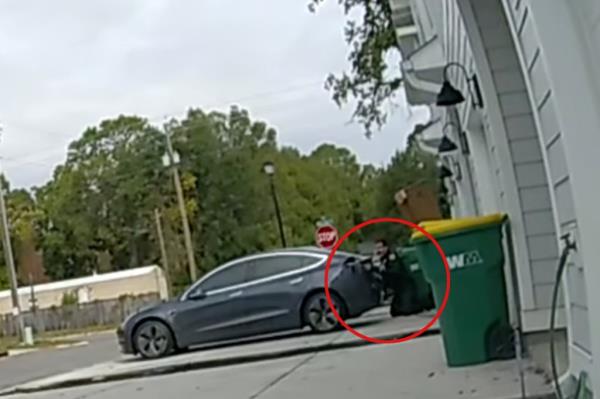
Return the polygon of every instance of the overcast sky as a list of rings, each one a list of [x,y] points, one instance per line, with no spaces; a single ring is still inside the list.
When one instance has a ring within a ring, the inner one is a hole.
[[[64,160],[68,143],[79,136],[86,127],[120,114],[138,114],[158,123],[166,115],[181,116],[189,106],[226,110],[232,101],[250,110],[252,118],[263,119],[278,129],[280,143],[297,146],[306,153],[324,141],[350,147],[362,162],[385,164],[396,149],[402,147],[412,126],[425,118],[424,110],[409,111],[403,104],[396,111],[388,126],[371,140],[366,139],[358,125],[347,125],[351,109],[339,110],[331,101],[322,84],[327,72],[345,70],[347,48],[342,38],[343,17],[336,1],[331,0],[315,15],[308,12],[305,0],[28,0],[0,0],[0,123],[4,129],[0,146],[3,166],[13,185],[26,187],[42,184],[50,178],[54,166]]]

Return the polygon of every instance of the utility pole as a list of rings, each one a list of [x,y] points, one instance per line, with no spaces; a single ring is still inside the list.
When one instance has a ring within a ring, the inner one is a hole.
[[[32,273],[29,273],[30,296],[30,308],[32,313],[35,314],[37,309],[37,300],[35,296],[35,290],[33,277]]]
[[[192,283],[197,280],[197,268],[194,255],[193,246],[186,208],[181,183],[180,177],[177,165],[179,156],[177,154],[173,149],[169,131],[165,125],[165,134],[166,138],[168,162],[172,172],[181,217],[189,268],[190,278]]]
[[[10,237],[9,227],[6,207],[4,187],[2,187],[0,182],[0,221],[2,229],[2,240],[6,264],[8,269],[11,289],[11,293],[13,309],[13,313],[16,317],[20,338],[23,342],[25,335],[25,330],[24,323],[21,312],[20,297],[19,299],[17,276]]]
[[[162,261],[167,283],[168,298],[170,299],[172,295],[172,291],[170,273],[170,268],[168,260],[164,238],[162,227],[160,210],[155,209],[155,217],[157,232],[161,254]]]

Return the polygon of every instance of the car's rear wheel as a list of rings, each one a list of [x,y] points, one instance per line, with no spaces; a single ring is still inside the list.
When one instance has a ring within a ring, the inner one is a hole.
[[[314,331],[320,333],[330,332],[340,327],[340,325],[328,303],[324,292],[319,292],[308,298],[303,308],[303,316],[304,320],[310,327]],[[343,317],[344,311],[344,307],[342,302],[337,295],[332,294],[331,297],[332,303],[339,315]]]
[[[134,342],[136,350],[143,358],[150,359],[160,358],[169,354],[174,350],[175,344],[174,339],[169,328],[162,322],[154,320],[150,320],[142,323],[136,330],[134,336]]]

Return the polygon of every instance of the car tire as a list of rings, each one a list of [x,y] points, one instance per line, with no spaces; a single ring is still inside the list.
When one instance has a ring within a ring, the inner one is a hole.
[[[331,332],[340,328],[340,324],[333,313],[327,301],[325,292],[319,292],[310,296],[305,302],[302,312],[304,322],[310,326],[311,330],[317,333],[324,333]],[[345,310],[343,302],[336,294],[331,294],[331,299],[334,306],[340,316],[344,318]]]
[[[142,323],[136,330],[134,336],[134,344],[137,352],[145,359],[155,359],[169,355],[175,348],[175,344],[173,336],[167,325],[162,322],[155,320],[150,320]]]

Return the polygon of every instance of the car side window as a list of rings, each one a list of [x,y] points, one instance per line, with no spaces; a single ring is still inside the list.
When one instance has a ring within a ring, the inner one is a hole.
[[[305,267],[313,265],[322,261],[321,258],[316,257],[312,256],[301,256],[302,260],[302,267]]]
[[[312,256],[284,255],[279,255],[275,256],[269,256],[253,260],[249,266],[248,275],[248,281],[258,280],[297,270],[318,262],[318,258]]]
[[[220,271],[218,271],[200,284],[200,288],[205,292],[208,292],[241,284],[245,281],[246,273],[248,264],[245,262],[230,266]]]

